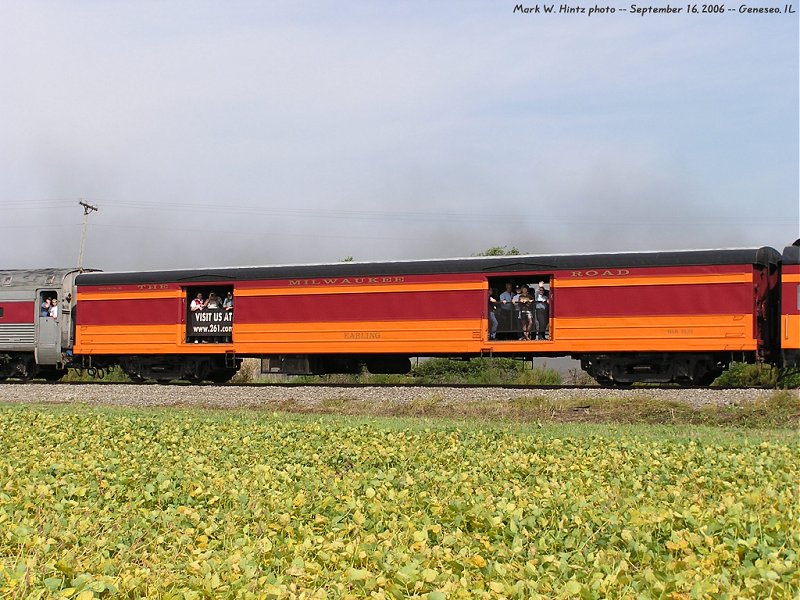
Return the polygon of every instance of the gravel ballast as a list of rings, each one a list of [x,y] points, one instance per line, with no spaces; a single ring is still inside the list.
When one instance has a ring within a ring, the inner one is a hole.
[[[333,412],[348,405],[384,407],[389,409],[434,402],[439,407],[452,406],[456,416],[458,405],[480,403],[499,404],[527,399],[551,402],[571,401],[638,400],[677,402],[696,409],[705,406],[741,406],[766,401],[774,394],[774,390],[754,389],[654,389],[650,388],[620,389],[589,388],[585,389],[537,389],[380,387],[346,388],[303,386],[283,387],[267,386],[94,385],[5,384],[0,386],[0,403],[72,403],[134,407],[176,406],[225,409],[242,408],[272,410],[291,410],[299,412]]]

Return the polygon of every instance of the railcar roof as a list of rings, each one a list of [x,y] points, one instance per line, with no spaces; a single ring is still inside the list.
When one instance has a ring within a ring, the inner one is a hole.
[[[523,255],[372,262],[352,262],[240,267],[216,267],[193,269],[131,272],[110,272],[83,274],[77,278],[78,285],[95,285],[208,281],[224,281],[329,277],[355,277],[397,275],[425,275],[443,273],[479,273],[532,271],[544,273],[566,269],[621,268],[660,266],[685,266],[777,263],[781,257],[780,253],[769,247],[758,248],[577,254],[569,255]]]
[[[30,288],[45,287],[57,285],[60,286],[64,279],[69,273],[77,271],[77,268],[65,268],[22,269],[12,269],[0,270],[0,289],[5,288]]]
[[[800,238],[794,245],[785,247],[783,254],[783,263],[788,264],[795,265],[800,264]]]

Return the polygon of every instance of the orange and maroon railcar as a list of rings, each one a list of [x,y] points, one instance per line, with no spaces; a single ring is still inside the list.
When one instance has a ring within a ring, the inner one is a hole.
[[[243,357],[260,357],[267,371],[290,373],[356,372],[365,365],[371,372],[407,372],[412,356],[474,357],[485,356],[571,356],[580,360],[585,370],[602,383],[622,385],[640,381],[700,384],[711,381],[733,360],[780,362],[782,331],[797,331],[798,313],[787,308],[800,277],[797,262],[780,278],[781,254],[770,248],[578,255],[478,257],[465,259],[206,269],[125,273],[91,273],[78,276],[74,356],[85,365],[119,364],[134,378],[226,381],[235,373]],[[506,283],[534,285],[543,281],[550,293],[549,334],[546,340],[489,339],[487,290],[502,290]],[[234,310],[209,309],[201,316],[190,311],[190,302],[199,292],[206,299],[212,291],[221,297],[233,293]],[[795,333],[784,338],[792,357],[799,344]]]
[[[795,245],[784,248],[781,272],[781,306],[780,329],[780,343],[783,355],[783,363],[784,367],[800,368],[800,239]]]

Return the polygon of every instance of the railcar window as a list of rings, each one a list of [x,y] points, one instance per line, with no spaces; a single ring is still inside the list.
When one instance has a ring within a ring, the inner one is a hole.
[[[234,310],[235,299],[233,285],[206,285],[186,288],[186,343],[231,343],[233,334]]]
[[[542,341],[551,339],[550,323],[551,303],[550,286],[552,274],[530,273],[520,273],[513,276],[489,278],[488,320],[489,326],[488,339],[502,341]]]
[[[39,293],[38,304],[39,316],[45,318],[45,317],[54,318],[59,317],[60,309],[58,301],[58,292],[54,290],[46,290]]]
[[[0,318],[4,317],[3,316],[3,308],[4,307],[0,306]]]

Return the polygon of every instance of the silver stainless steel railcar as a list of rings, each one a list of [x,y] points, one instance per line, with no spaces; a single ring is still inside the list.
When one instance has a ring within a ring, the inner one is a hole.
[[[37,377],[54,381],[60,379],[66,372],[74,340],[74,321],[76,301],[75,278],[81,271],[67,268],[51,268],[31,270],[0,270],[0,381],[11,377],[25,379]]]

